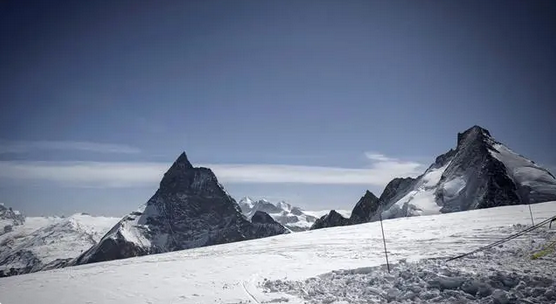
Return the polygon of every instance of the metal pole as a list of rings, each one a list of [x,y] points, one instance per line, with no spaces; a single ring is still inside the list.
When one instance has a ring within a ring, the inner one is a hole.
[[[381,227],[382,234],[384,247],[385,256],[387,265],[388,272],[390,272],[389,262],[388,259],[386,243],[385,238],[383,226],[382,220],[382,216],[380,212],[379,215]]]
[[[532,223],[533,227],[535,225],[534,222],[532,211],[530,203],[528,205],[530,213]]]

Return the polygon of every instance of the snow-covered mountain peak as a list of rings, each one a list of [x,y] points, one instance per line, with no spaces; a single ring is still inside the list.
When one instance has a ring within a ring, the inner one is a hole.
[[[300,208],[292,205],[284,201],[280,201],[275,204],[265,199],[254,200],[253,198],[245,197],[239,201],[239,205],[244,215],[248,218],[252,218],[257,211],[261,211],[266,213],[272,217],[276,221],[292,231],[300,231],[309,229],[316,220],[316,217],[310,214],[306,213]]]
[[[284,201],[280,201],[277,203],[277,207],[278,207],[285,211],[291,212],[292,210],[292,205]]]
[[[556,178],[548,171],[521,155],[516,153],[495,139],[488,130],[477,125],[457,135],[457,147],[437,157],[424,173],[415,179],[409,178],[396,178],[387,185],[379,199],[365,199],[366,193],[352,211],[351,219],[342,219],[333,213],[319,219],[313,227],[318,228],[354,224],[376,220],[380,218],[391,218],[435,214],[510,205],[538,203],[556,200]]]
[[[243,216],[237,203],[224,189],[219,183],[213,172],[209,168],[193,167],[183,152],[165,174],[160,183],[160,187],[144,206],[126,216],[105,235],[98,244],[94,246],[75,260],[72,264],[82,264],[113,260],[155,253],[160,253],[264,237],[281,233],[276,227],[256,226],[250,222]]]
[[[409,187],[397,192],[388,199],[380,199],[384,210],[383,216],[392,217],[460,211],[498,206],[544,202],[556,199],[556,179],[545,169],[538,166],[532,161],[514,152],[495,139],[487,129],[476,126],[458,134],[458,144],[455,150],[451,150],[437,157],[436,161]]]

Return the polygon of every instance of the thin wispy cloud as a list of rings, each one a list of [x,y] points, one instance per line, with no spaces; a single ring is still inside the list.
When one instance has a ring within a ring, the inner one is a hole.
[[[0,154],[13,153],[25,153],[42,150],[74,150],[91,152],[102,153],[134,154],[142,152],[137,148],[126,145],[118,144],[100,143],[81,141],[0,141]]]
[[[397,161],[396,159],[390,158],[386,156],[383,154],[375,152],[365,152],[365,155],[369,160],[374,161],[382,162]]]
[[[378,186],[384,186],[392,179],[396,177],[417,176],[422,170],[422,165],[415,162],[404,162],[385,157],[383,159],[373,161],[368,168],[354,168],[261,164],[202,164],[198,166],[211,168],[222,183],[290,183],[313,184],[360,184]],[[41,180],[59,183],[67,186],[102,187],[130,187],[150,185],[156,185],[170,165],[169,163],[147,162],[140,163],[120,162],[17,162],[5,161],[0,163],[0,178],[16,180]]]

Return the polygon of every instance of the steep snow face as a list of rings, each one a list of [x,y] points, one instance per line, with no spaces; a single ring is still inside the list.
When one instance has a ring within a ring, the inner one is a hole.
[[[193,168],[186,155],[182,153],[165,174],[160,183],[160,187],[147,203],[138,210],[124,217],[95,245],[76,259],[71,264],[84,264],[132,257],[155,253],[160,253],[264,237],[278,233],[276,229],[267,232],[262,227],[253,225],[241,212],[239,206],[218,182],[216,177],[209,168]]]
[[[407,216],[428,215],[440,213],[441,206],[438,205],[435,200],[435,193],[444,172],[450,164],[449,161],[444,164],[436,164],[432,166],[420,177],[418,179],[412,189],[408,191],[405,195],[398,200],[382,213],[383,218],[391,218]]]
[[[533,203],[556,200],[556,179],[546,170],[538,166],[531,161],[515,153],[494,139],[486,129],[476,126],[458,135],[457,147],[438,157],[433,165],[422,175],[403,189],[389,192],[388,198],[381,197],[382,214],[384,218],[434,214],[500,206]]]
[[[536,288],[537,297],[526,303],[554,303],[539,300],[554,286],[554,258],[530,260],[530,246],[545,245],[543,233],[551,232],[547,228],[539,229],[539,233],[528,234],[485,252],[447,263],[446,258],[471,251],[522,230],[531,224],[528,207],[520,205],[428,216],[388,220],[383,223],[391,266],[391,274],[386,271],[380,223],[376,222],[275,236],[267,238],[81,266],[0,279],[0,295],[2,303],[18,304],[37,303],[75,304],[84,303],[126,304],[147,303],[339,303],[386,303],[387,299],[379,299],[374,297],[388,294],[392,296],[391,303],[468,302],[457,289],[440,290],[434,286],[449,287],[471,279],[492,287],[492,291],[503,290],[517,278],[527,284],[521,292]],[[554,215],[556,202],[531,205],[536,223]],[[404,261],[418,268],[410,271],[403,267]],[[288,290],[280,288],[278,280],[293,287]],[[492,303],[492,299],[487,297],[474,303]],[[412,301],[410,293],[422,297]],[[443,276],[449,278],[440,283]],[[433,297],[425,296],[429,291]]]
[[[528,203],[533,203],[551,200],[556,200],[556,179],[550,172],[545,169],[540,167],[533,162],[514,152],[502,144],[496,142],[489,151],[491,155],[501,162],[505,165],[508,176],[511,177],[518,187],[520,196],[523,202]]]
[[[301,231],[308,230],[317,219],[314,215],[309,214],[300,208],[293,206],[285,201],[281,201],[275,204],[272,203],[265,199],[261,199],[256,201],[246,196],[239,201],[239,205],[243,213],[247,218],[251,218],[257,211],[262,211],[268,214],[276,221],[287,228],[292,231]]]
[[[69,260],[77,256],[97,243],[101,238],[118,220],[117,218],[105,217],[96,217],[84,214],[76,214],[67,218],[55,217],[28,217],[24,224],[14,227],[13,231],[0,236],[0,276],[5,276],[33,272],[65,264]]]
[[[243,213],[246,214],[253,209],[255,205],[255,201],[249,197],[243,197],[238,203]]]

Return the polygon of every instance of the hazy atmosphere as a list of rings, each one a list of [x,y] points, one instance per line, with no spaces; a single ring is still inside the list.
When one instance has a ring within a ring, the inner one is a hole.
[[[378,196],[393,177],[418,176],[441,154],[456,146],[457,134],[476,124],[488,129],[497,140],[555,173],[556,87],[556,1],[464,1],[460,2],[368,1],[157,1],[41,2],[1,1],[0,10],[0,202],[30,215],[67,215],[77,212],[121,216],[145,203],[157,188],[161,177],[183,150],[195,166],[210,166],[224,187],[237,200],[244,196],[288,201],[308,210],[351,209],[368,188]]]

